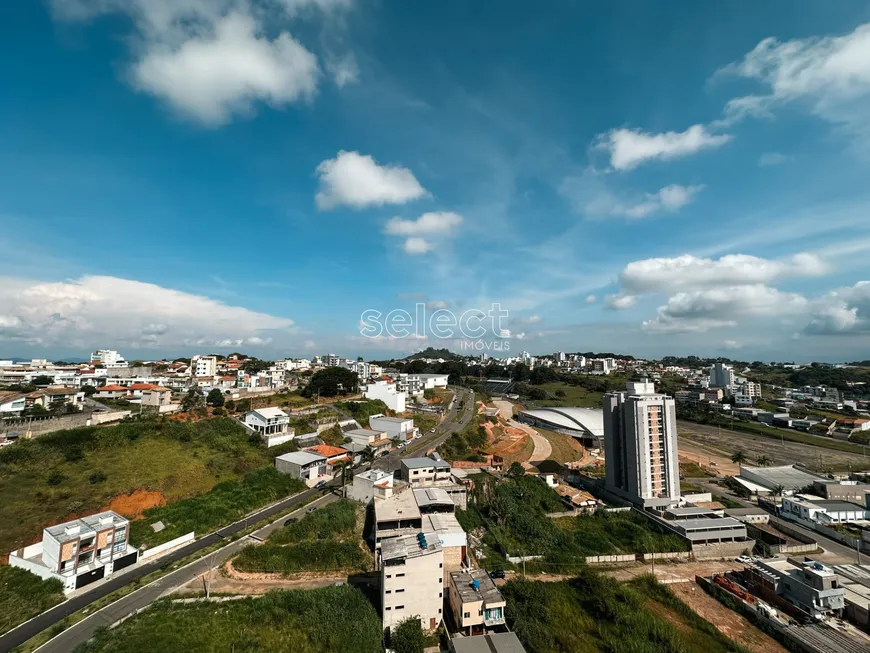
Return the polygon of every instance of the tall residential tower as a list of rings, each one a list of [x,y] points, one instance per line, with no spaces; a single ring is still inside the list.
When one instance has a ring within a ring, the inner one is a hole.
[[[675,403],[673,398],[656,392],[652,382],[627,382],[627,391],[607,393],[603,400],[606,465],[605,487],[613,493],[641,506],[661,506],[676,503],[680,497]]]

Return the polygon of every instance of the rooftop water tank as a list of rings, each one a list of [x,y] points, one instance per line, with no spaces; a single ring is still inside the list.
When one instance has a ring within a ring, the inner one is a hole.
[[[480,581],[475,579],[476,580],[472,580],[472,584],[471,582],[472,587],[475,591],[479,591],[480,583]]]

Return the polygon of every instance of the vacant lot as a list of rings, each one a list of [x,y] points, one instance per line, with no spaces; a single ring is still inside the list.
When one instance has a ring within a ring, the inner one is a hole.
[[[739,449],[747,455],[747,464],[752,465],[757,457],[765,456],[771,460],[774,465],[785,465],[801,463],[812,469],[819,471],[830,471],[870,469],[870,458],[852,453],[840,451],[778,438],[779,430],[771,430],[770,435],[759,435],[710,426],[681,421],[678,425],[679,437],[681,441],[687,441],[695,448],[718,455],[729,457]]]
[[[362,546],[362,534],[364,519],[364,509],[360,504],[347,500],[341,500],[307,514],[297,522],[293,522],[273,532],[265,544],[245,548],[232,562],[232,568],[236,571],[246,573],[287,575],[300,572],[349,570],[347,571],[365,571],[371,568],[371,554]]]
[[[75,653],[163,653],[173,651],[205,652],[256,651],[282,653],[331,653],[335,651],[352,651],[356,653],[379,653],[383,652],[381,620],[375,609],[359,590],[346,585],[310,590],[274,591],[259,598],[248,598],[217,603],[211,602],[174,604],[165,598],[112,630],[101,629],[93,640],[77,648]]]
[[[583,458],[584,450],[581,444],[574,438],[564,434],[538,428],[534,429],[550,442],[552,448],[552,452],[549,459],[562,464],[579,460]]]
[[[578,577],[568,581],[551,583],[517,580],[511,581],[501,588],[507,602],[507,616],[510,628],[515,632],[529,653],[590,653],[624,651],[639,653],[682,653],[686,651],[703,651],[707,653],[741,652],[746,650],[726,637],[711,624],[703,620],[667,588],[646,576],[627,583],[619,583],[589,570],[583,570]]]
[[[53,580],[43,580],[36,575],[22,569],[5,566],[0,566],[0,634],[5,633],[15,626],[60,603],[64,598],[61,581]]]
[[[548,399],[534,401],[535,406],[540,407],[559,406],[600,408],[602,404],[603,393],[588,390],[579,386],[574,386],[560,382],[552,382],[532,387],[542,389],[549,395]]]
[[[157,506],[163,501],[170,503],[208,491],[218,483],[240,479],[248,472],[271,464],[280,447],[268,451],[257,441],[250,441],[243,428],[232,420],[223,418],[187,423],[171,420],[124,423],[110,427],[92,427],[46,434],[0,450],[0,552],[7,552],[39,540],[44,527],[76,516],[93,513],[109,506],[127,507],[127,516],[133,517],[147,506],[146,498]],[[119,499],[138,490],[138,494],[130,501]]]

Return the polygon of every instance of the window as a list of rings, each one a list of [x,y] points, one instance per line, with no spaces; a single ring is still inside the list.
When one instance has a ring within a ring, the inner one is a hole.
[[[443,563],[439,563],[439,568],[443,568]]]
[[[443,592],[439,592],[439,598],[443,598]]]
[[[392,592],[392,590],[385,590],[385,594],[391,594]]]
[[[402,593],[406,590],[402,589],[398,589],[394,591],[396,591],[396,593]]]
[[[386,575],[385,578],[390,579],[392,578],[392,575]]]
[[[403,573],[400,573],[396,574],[397,579],[398,578],[400,577],[404,577],[406,575]]]
[[[464,618],[469,618],[470,616],[470,612],[465,612],[464,614]]]
[[[482,616],[484,613],[485,612],[481,609],[480,609],[478,614],[480,615],[478,616]]]
[[[439,584],[443,583],[443,579],[444,578],[440,577],[438,579]]]
[[[396,608],[394,609],[398,610],[402,610],[404,607],[404,605],[399,605],[394,607]]]
[[[393,609],[391,607],[387,607],[384,609],[388,611],[391,610]]]
[[[442,613],[442,609],[440,607],[438,610],[439,615],[440,614]]]

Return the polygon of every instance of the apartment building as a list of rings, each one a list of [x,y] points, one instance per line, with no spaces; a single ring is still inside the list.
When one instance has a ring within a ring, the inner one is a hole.
[[[641,506],[665,506],[679,501],[680,493],[677,451],[677,435],[675,402],[673,398],[656,392],[652,382],[628,382],[626,391],[605,394],[604,400],[604,414],[606,465],[605,488],[617,495]]]
[[[374,415],[369,417],[369,427],[374,430],[386,433],[388,439],[392,439],[396,437],[404,441],[414,436],[419,430],[414,426],[413,419],[409,419],[396,417],[387,417],[383,415]]]
[[[407,458],[401,460],[400,477],[413,487],[417,486],[433,484],[440,482],[449,482],[451,478],[451,468],[450,463],[442,459],[438,453],[433,453],[428,456],[417,458]]]
[[[395,382],[391,379],[378,379],[368,383],[363,390],[363,394],[366,399],[383,401],[390,410],[399,413],[404,412],[406,408],[406,393],[399,391]]]
[[[449,574],[449,603],[456,625],[468,636],[484,634],[488,628],[505,625],[506,614],[506,601],[485,569],[470,569],[465,571],[455,571]]]
[[[114,350],[107,350],[104,349],[95,351],[90,355],[90,363],[99,363],[103,365],[107,368],[116,368],[127,367],[128,363],[120,353]]]
[[[252,410],[246,413],[244,418],[244,422],[247,427],[263,436],[275,436],[285,435],[294,430],[289,427],[289,417],[282,409],[275,407],[269,407]]]
[[[444,588],[443,569],[443,551],[436,534],[429,532],[420,532],[384,540],[379,554],[381,575],[383,626],[387,629],[411,616],[419,616],[422,629],[433,632],[442,621]]]
[[[721,362],[717,362],[710,367],[709,376],[709,383],[710,387],[729,388],[734,385],[734,373],[732,367]]]
[[[158,386],[153,386],[141,392],[141,404],[144,406],[151,406],[160,407],[172,405],[171,389]]]
[[[190,371],[192,376],[199,377],[213,377],[217,375],[217,358],[214,356],[194,356],[191,360]]]
[[[129,546],[129,521],[114,512],[106,511],[46,528],[41,542],[10,553],[9,564],[32,572],[43,578],[58,578],[64,585],[64,591],[69,592],[111,575],[112,573],[135,563],[139,557],[136,549]]]
[[[322,365],[326,367],[333,367],[340,366],[342,361],[341,357],[334,354],[327,354],[322,357]]]

